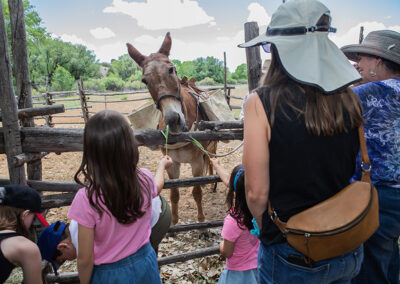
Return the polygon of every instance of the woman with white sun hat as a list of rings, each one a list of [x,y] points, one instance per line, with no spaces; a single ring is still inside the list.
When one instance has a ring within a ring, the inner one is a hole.
[[[243,163],[245,168],[246,194],[249,209],[259,226],[261,243],[258,256],[259,283],[348,283],[358,274],[363,257],[362,246],[342,255],[321,261],[313,262],[289,245],[281,232],[271,219],[267,209],[267,202],[270,201],[279,219],[285,222],[292,216],[325,200],[337,193],[348,184],[354,172],[359,146],[359,138],[357,128],[363,123],[359,100],[349,86],[361,80],[360,76],[341,51],[328,37],[328,33],[337,31],[330,26],[331,20],[329,9],[317,0],[291,0],[281,5],[273,15],[266,32],[239,47],[249,47],[262,45],[265,51],[271,52],[271,64],[266,76],[261,82],[260,86],[249,98],[245,106]]]

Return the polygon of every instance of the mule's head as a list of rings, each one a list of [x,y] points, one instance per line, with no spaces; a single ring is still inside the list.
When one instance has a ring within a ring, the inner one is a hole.
[[[171,47],[171,38],[169,32],[166,35],[161,47],[157,53],[153,53],[148,56],[143,55],[134,47],[127,42],[128,52],[131,57],[142,69],[142,82],[147,85],[147,87],[153,99],[157,106],[162,112],[164,121],[172,133],[178,133],[188,130],[183,112],[183,108],[182,99],[180,91],[180,82],[173,63],[168,59]]]

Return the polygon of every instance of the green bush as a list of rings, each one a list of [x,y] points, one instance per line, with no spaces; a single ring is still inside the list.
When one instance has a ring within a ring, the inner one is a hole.
[[[115,91],[119,91],[123,90],[124,86],[124,81],[121,79],[117,77],[107,77],[103,79],[104,81],[105,88],[106,90]]]
[[[75,80],[73,76],[64,68],[62,66],[58,66],[52,78],[51,87],[52,90],[57,91],[66,91],[73,90],[75,87]]]
[[[234,85],[237,84],[237,80],[231,78],[227,78],[226,83],[227,81],[227,85],[228,84]]]
[[[237,82],[237,84],[247,84],[248,82],[248,80],[246,79],[238,79]]]
[[[105,78],[100,78],[102,79],[91,79],[84,81],[84,88],[87,90],[100,91],[104,91],[105,89]]]
[[[125,89],[130,90],[135,90],[146,89],[146,85],[145,85],[140,81],[127,81],[129,82],[125,82],[124,85]]]
[[[197,83],[199,85],[215,85],[215,81],[211,78],[209,77],[205,77],[205,78]]]

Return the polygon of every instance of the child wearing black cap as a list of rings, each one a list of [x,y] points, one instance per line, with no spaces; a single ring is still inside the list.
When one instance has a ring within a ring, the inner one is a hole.
[[[23,269],[24,281],[25,284],[34,283],[42,283],[41,274],[41,257],[39,249],[35,243],[28,239],[29,235],[29,229],[35,217],[35,213],[41,212],[41,197],[34,189],[21,185],[7,185],[0,188],[0,283],[5,282],[15,267],[19,266]]]

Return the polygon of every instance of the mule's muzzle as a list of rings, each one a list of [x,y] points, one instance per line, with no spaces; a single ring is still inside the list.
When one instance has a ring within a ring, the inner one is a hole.
[[[180,114],[176,112],[169,112],[169,113],[165,115],[164,120],[166,125],[169,125],[169,128],[172,133],[188,132],[188,128],[186,125],[184,118],[182,118]]]

